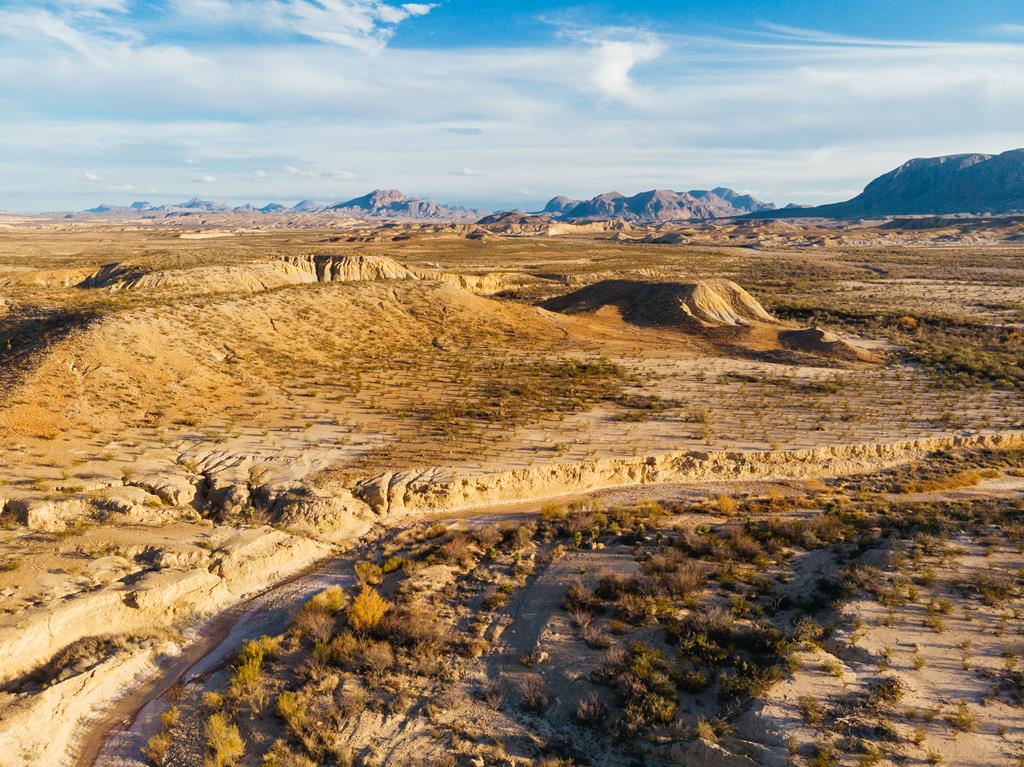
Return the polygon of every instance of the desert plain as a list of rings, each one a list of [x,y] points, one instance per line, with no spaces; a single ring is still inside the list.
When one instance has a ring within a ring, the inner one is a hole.
[[[1024,224],[1016,217],[835,222],[726,220],[690,225],[571,224],[500,218],[488,224],[382,223],[230,214],[151,222],[0,216],[0,765],[581,765],[1018,765],[1024,762],[1024,500]]]

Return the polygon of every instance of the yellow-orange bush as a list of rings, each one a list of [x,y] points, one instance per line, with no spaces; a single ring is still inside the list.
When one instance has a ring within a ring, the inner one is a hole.
[[[384,599],[373,588],[366,586],[359,594],[348,609],[347,613],[348,623],[355,632],[365,633],[370,631],[377,626],[391,605]]]

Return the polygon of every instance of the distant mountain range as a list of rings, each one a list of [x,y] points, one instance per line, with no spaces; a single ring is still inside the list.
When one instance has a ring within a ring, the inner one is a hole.
[[[237,206],[196,198],[177,204],[153,205],[145,201],[137,201],[128,206],[102,205],[86,210],[87,214],[120,217],[184,216],[200,213],[277,214],[331,214],[356,218],[432,221],[472,222],[491,215],[488,211],[445,205],[426,199],[410,197],[396,189],[374,191],[343,202],[329,203],[304,200],[290,207],[274,203],[258,207],[247,205]],[[689,192],[654,190],[627,197],[617,192],[603,194],[585,201],[555,196],[540,213],[554,219],[595,220],[617,219],[637,223],[652,223],[688,219],[709,219],[775,209],[774,205],[724,187],[709,190],[693,190]]]
[[[726,187],[717,187],[711,190],[692,190],[688,192],[679,192],[668,190],[652,190],[628,197],[618,192],[613,192],[599,195],[589,200],[576,200],[563,196],[556,197],[549,201],[541,213],[564,219],[589,220],[619,219],[636,223],[654,223],[687,219],[708,219],[735,216],[776,209],[774,204],[764,202],[748,194],[740,194]]]
[[[470,223],[529,216],[565,221],[618,220],[640,224],[733,217],[768,218],[824,217],[851,219],[906,215],[997,214],[1024,211],[1024,148],[997,154],[962,154],[912,160],[870,182],[861,194],[849,201],[818,206],[787,205],[779,210],[775,205],[725,187],[684,192],[653,190],[629,196],[614,191],[584,201],[562,196],[553,197],[539,213],[525,214],[520,211],[504,211],[493,215],[488,211],[446,205],[427,199],[410,197],[395,189],[379,190],[346,201],[331,203],[304,200],[290,207],[274,203],[258,207],[247,205],[237,206],[195,198],[183,203],[155,206],[142,200],[127,206],[101,205],[84,213],[114,217],[184,216],[205,213],[272,214],[318,214],[371,219]]]
[[[963,154],[913,159],[870,182],[861,194],[848,201],[819,206],[771,211],[754,211],[751,217],[762,218],[797,217],[860,218],[875,218],[898,215],[937,215],[963,213],[984,214],[1002,214],[1024,211],[1024,149],[1015,149],[997,155],[981,154]]]
[[[356,218],[375,218],[380,219],[471,222],[485,215],[488,211],[471,209],[459,206],[446,206],[430,200],[409,197],[397,190],[376,190],[360,197],[338,203],[323,203],[310,200],[304,200],[291,207],[273,203],[258,208],[251,205],[234,206],[224,203],[193,198],[187,202],[154,206],[144,201],[137,201],[128,206],[102,205],[86,210],[88,214],[119,216],[187,215],[195,213],[229,213],[252,214],[325,213]]]

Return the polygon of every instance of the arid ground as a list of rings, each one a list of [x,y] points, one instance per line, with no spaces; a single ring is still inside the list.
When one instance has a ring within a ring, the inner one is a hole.
[[[1021,520],[1024,460],[1024,236],[1016,219],[860,224],[720,222],[690,226],[387,225],[264,217],[261,224],[215,215],[172,224],[0,217],[0,676],[0,765],[340,765],[353,764],[1020,765],[1024,759]]]

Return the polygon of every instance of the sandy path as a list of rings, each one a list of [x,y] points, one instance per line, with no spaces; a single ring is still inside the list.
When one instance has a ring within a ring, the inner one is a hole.
[[[236,653],[245,640],[281,632],[287,627],[296,608],[316,593],[332,585],[352,586],[352,555],[329,559],[312,570],[293,577],[252,598],[232,607],[194,630],[195,639],[184,651],[161,668],[155,677],[133,690],[107,714],[90,725],[83,739],[76,767],[124,767],[141,765],[140,748],[158,727],[158,716],[165,707],[162,700],[167,691],[177,683],[185,683],[214,671]]]

